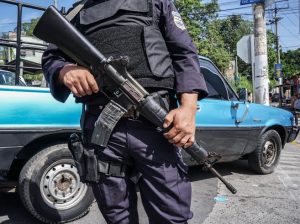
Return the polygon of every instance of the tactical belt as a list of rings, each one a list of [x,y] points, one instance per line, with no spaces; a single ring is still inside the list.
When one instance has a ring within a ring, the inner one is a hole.
[[[120,163],[111,162],[107,162],[98,160],[98,171],[100,174],[101,175],[108,176],[121,177],[125,177],[128,173],[128,166]],[[101,179],[101,176],[100,177]]]

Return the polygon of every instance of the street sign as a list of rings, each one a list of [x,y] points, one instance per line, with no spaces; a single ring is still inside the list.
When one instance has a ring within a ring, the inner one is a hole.
[[[254,42],[253,44],[254,39],[253,34],[249,35],[246,35],[241,38],[238,42],[237,45],[237,54],[245,63],[250,64],[251,64],[252,61],[251,48],[255,47],[254,46]]]
[[[275,77],[278,79],[283,77],[282,68],[282,64],[275,64]]]
[[[252,4],[259,3],[263,3],[266,1],[264,0],[241,0],[240,6],[241,5]]]

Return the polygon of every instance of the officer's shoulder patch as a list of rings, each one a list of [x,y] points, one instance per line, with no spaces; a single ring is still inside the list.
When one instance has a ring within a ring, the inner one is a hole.
[[[180,14],[176,11],[172,11],[172,13],[174,20],[175,25],[182,30],[185,30],[186,28],[184,24]]]

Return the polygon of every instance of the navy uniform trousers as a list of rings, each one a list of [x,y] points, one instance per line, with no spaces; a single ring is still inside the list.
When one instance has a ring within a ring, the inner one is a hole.
[[[108,161],[118,161],[131,166],[141,175],[137,183],[139,188],[143,205],[149,219],[149,224],[182,224],[187,223],[187,220],[192,218],[192,212],[190,211],[191,199],[191,185],[187,177],[187,167],[183,163],[178,149],[167,141],[159,130],[149,122],[142,118],[136,119],[122,118],[115,128],[112,134],[107,147],[103,149],[97,149],[97,154],[101,160]],[[100,210],[108,224],[138,224],[137,202],[136,187],[129,177],[124,178],[120,177],[104,176],[97,184],[93,184],[93,191]],[[85,118],[85,133],[90,133],[97,117],[86,113]]]

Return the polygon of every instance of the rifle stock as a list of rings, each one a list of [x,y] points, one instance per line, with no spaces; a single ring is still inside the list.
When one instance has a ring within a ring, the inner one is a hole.
[[[82,34],[64,17],[60,13],[54,6],[49,6],[40,19],[33,32],[35,36],[49,43],[55,44],[59,48],[70,57],[77,62],[79,61],[85,65],[95,65],[101,63],[105,63],[106,59]]]

